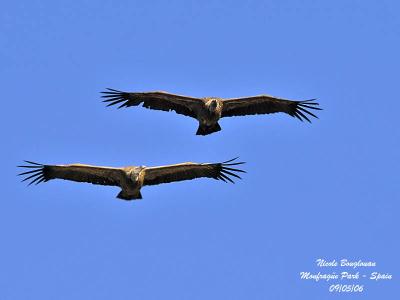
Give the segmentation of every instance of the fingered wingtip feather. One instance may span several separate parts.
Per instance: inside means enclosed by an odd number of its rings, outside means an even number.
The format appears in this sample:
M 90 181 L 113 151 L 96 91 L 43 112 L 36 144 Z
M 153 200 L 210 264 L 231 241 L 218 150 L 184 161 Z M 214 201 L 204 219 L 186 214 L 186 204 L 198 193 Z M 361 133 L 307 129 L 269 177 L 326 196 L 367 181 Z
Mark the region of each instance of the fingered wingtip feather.
M 246 171 L 239 169 L 231 168 L 227 167 L 223 167 L 224 170 L 228 170 L 237 172 L 246 173 Z
M 28 171 L 17 174 L 17 176 L 25 175 L 27 174 L 34 173 L 38 173 L 42 172 L 41 167 L 40 169 L 32 170 L 33 171 Z
M 24 162 L 36 165 L 42 166 L 43 165 L 35 162 L 34 162 L 26 160 L 24 160 Z
M 318 117 L 316 115 L 309 111 L 299 106 L 298 109 L 305 113 L 306 113 L 318 119 Z
M 239 157 L 239 156 L 232 159 L 222 162 L 222 164 L 225 164 L 233 161 L 239 158 Z
M 29 180 L 29 179 L 39 175 L 40 176 L 39 174 L 34 174 L 32 175 L 27 177 L 22 180 L 22 182 L 27 181 L 25 180 Z
M 103 98 L 108 98 L 105 100 L 112 101 L 112 99 L 121 99 L 122 96 L 120 95 L 112 94 L 114 95 L 100 96 Z
M 220 173 L 219 176 L 223 178 L 232 183 L 234 183 L 234 181 L 230 178 L 224 174 L 222 173 Z
M 36 185 L 37 185 L 42 182 L 46 180 L 47 179 L 43 176 L 37 183 L 36 181 Z
M 221 165 L 226 166 L 231 166 L 244 164 L 247 162 L 238 162 L 236 163 L 224 163 Z
M 296 113 L 299 114 L 299 115 L 310 123 L 311 123 L 310 119 L 304 114 L 299 110 L 297 110 Z
M 43 178 L 43 175 L 39 176 L 33 180 L 28 184 L 28 186 L 34 183 Z
M 122 93 L 122 91 L 110 88 L 105 88 L 108 90 L 113 92 Z
M 105 95 L 101 95 L 101 97 L 114 97 L 119 96 L 123 93 L 121 92 L 122 93 L 112 92 L 101 92 Z
M 122 108 L 126 106 L 127 108 L 128 105 L 126 101 L 125 103 L 124 103 L 119 106 L 118 105 L 118 109 Z
M 299 104 L 299 108 L 300 107 L 316 110 L 324 110 L 321 108 L 317 107 L 309 106 L 305 104 Z
M 119 98 L 114 98 L 116 99 L 107 99 L 101 101 L 104 103 L 111 102 L 116 100 Z
M 242 178 L 238 175 L 233 173 L 226 170 L 221 171 L 224 173 L 222 174 L 227 174 L 237 178 L 240 179 Z
M 299 101 L 300 103 L 304 103 L 308 102 L 315 101 L 318 99 L 316 98 L 312 98 L 314 99 L 310 99 Z M 317 105 L 319 104 L 317 103 L 316 103 Z
M 218 180 L 221 180 L 225 182 L 227 181 L 219 175 L 216 177 Z
M 304 121 L 300 118 L 300 116 L 295 112 L 291 115 L 294 117 L 298 119 L 302 122 Z
M 25 165 L 19 165 L 16 167 L 27 168 L 33 168 L 37 169 L 42 167 L 43 166 L 39 166 Z
M 126 101 L 125 99 L 121 99 L 119 100 L 118 100 L 111 102 L 105 106 L 107 107 L 120 103 Z

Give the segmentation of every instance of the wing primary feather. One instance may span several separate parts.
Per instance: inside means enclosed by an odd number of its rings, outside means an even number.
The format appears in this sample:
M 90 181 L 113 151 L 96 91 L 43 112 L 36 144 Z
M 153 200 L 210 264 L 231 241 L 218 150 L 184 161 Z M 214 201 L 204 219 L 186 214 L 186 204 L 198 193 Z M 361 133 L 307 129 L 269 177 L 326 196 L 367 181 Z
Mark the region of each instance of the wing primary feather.
M 312 98 L 314 99 L 303 100 L 299 102 L 301 103 L 305 103 L 310 102 L 317 100 L 317 98 Z M 313 102 L 315 103 L 311 105 L 318 105 L 320 104 Z M 310 104 L 312 103 L 308 103 Z
M 39 176 L 32 180 L 28 185 L 28 186 L 45 177 L 42 175 L 40 176 Z
M 46 180 L 46 179 L 43 175 L 42 177 L 37 183 L 36 181 L 36 185 L 37 185 L 42 182 Z
M 319 109 L 318 108 L 314 106 L 319 106 L 319 103 L 315 102 L 308 102 L 298 101 L 297 103 L 302 106 L 309 106 L 315 109 Z
M 16 167 L 29 168 L 36 168 L 37 169 L 42 167 L 43 166 L 39 166 L 25 165 L 19 165 Z
M 20 181 L 23 182 L 32 178 L 36 176 L 39 177 L 40 177 L 40 175 L 41 173 L 37 174 L 34 174 L 30 176 L 25 178 L 22 180 Z
M 230 175 L 239 179 L 242 179 L 240 176 L 228 171 L 223 169 L 221 172 L 224 172 L 222 173 Z
M 298 110 L 295 112 L 305 119 L 310 123 L 311 123 L 311 122 L 307 116 L 303 114 L 300 110 Z
M 320 106 L 319 105 L 319 103 L 313 102 L 309 102 L 299 101 L 297 102 L 303 105 Z
M 220 176 L 225 179 L 232 183 L 234 183 L 234 181 L 227 176 L 222 173 L 220 173 Z
M 116 100 L 120 100 L 122 98 L 119 96 L 114 96 L 109 98 L 108 98 L 102 101 L 103 102 L 111 102 Z
M 102 98 L 106 98 L 119 97 L 117 96 L 121 94 L 119 93 L 111 92 L 105 95 L 101 95 Z
M 121 102 L 126 101 L 125 99 L 121 99 L 117 100 L 108 104 L 107 107 L 117 104 Z
M 100 96 L 102 97 L 103 98 L 115 97 L 124 93 L 125 92 L 100 92 L 105 94 Z
M 299 104 L 299 106 L 302 106 L 300 107 L 316 110 L 324 110 L 322 108 L 309 106 L 304 104 Z
M 122 104 L 117 107 L 119 109 L 125 107 L 125 106 L 128 107 L 128 102 L 126 102 Z
M 106 89 L 115 93 L 122 93 L 122 91 L 110 88 L 106 88 Z M 102 92 L 105 93 L 112 93 L 110 92 Z
M 44 165 L 34 162 L 25 160 L 23 161 L 34 165 L 42 166 Z
M 225 182 L 227 182 L 224 178 L 219 175 L 218 174 L 217 179 L 221 180 Z
M 21 182 L 23 182 L 30 179 L 31 178 L 35 177 L 36 176 L 40 175 L 40 173 L 38 174 L 34 174 L 23 179 Z
M 222 164 L 225 164 L 233 161 L 239 158 L 240 157 L 235 157 L 235 158 L 222 162 Z
M 245 164 L 245 162 L 240 162 L 236 163 L 226 163 L 228 164 L 223 163 L 224 166 L 231 166 Z
M 303 122 L 303 119 L 296 113 L 298 112 L 294 112 L 292 115 L 292 116 L 297 118 L 298 119 L 302 122 Z
M 226 167 L 224 167 L 224 169 L 237 172 L 248 173 L 246 171 L 238 169 Z
M 116 97 L 120 97 L 125 94 L 129 94 L 128 93 L 122 92 L 118 93 L 112 93 L 104 95 L 101 95 L 101 98 L 107 98 L 105 99 Z
M 104 92 L 101 93 L 106 93 L 106 94 L 100 96 L 103 98 L 117 97 L 118 94 L 119 96 L 119 93 L 111 92 L 108 93 Z
M 124 107 L 128 107 L 128 102 L 126 102 L 117 107 L 119 109 Z
M 298 105 L 298 109 L 314 117 L 318 119 L 318 117 L 314 114 L 309 111 L 308 111 L 305 109 L 299 106 Z
M 41 171 L 41 169 L 37 169 L 35 170 L 23 172 L 18 174 L 18 176 L 25 175 L 31 173 L 40 173 Z

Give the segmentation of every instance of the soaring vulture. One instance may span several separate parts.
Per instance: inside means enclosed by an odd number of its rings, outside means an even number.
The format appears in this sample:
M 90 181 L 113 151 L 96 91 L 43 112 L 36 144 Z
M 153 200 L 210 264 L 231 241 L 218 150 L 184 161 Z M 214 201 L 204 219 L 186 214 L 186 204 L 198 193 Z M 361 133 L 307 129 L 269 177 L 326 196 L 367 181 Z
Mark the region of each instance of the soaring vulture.
M 124 92 L 112 89 L 103 92 L 104 101 L 110 106 L 119 104 L 118 108 L 134 106 L 137 106 L 143 103 L 143 107 L 156 110 L 169 111 L 173 110 L 177 113 L 198 119 L 199 125 L 196 135 L 206 135 L 222 130 L 218 122 L 221 117 L 228 117 L 283 112 L 297 118 L 301 121 L 306 120 L 311 123 L 309 116 L 319 118 L 310 110 L 322 110 L 316 106 L 320 105 L 313 99 L 301 101 L 297 101 L 279 98 L 267 95 L 263 95 L 239 98 L 224 99 L 216 97 L 212 97 L 198 98 L 173 94 L 161 91 L 147 92 Z
M 136 166 L 120 167 L 121 168 L 86 165 L 82 164 L 56 165 L 44 165 L 29 161 L 25 161 L 28 165 L 17 166 L 30 169 L 17 175 L 27 176 L 21 181 L 31 180 L 29 184 L 44 182 L 54 179 L 61 179 L 102 185 L 119 186 L 122 190 L 116 197 L 124 200 L 143 199 L 140 191 L 143 186 L 174 182 L 176 181 L 191 180 L 197 178 L 206 177 L 224 181 L 234 183 L 232 177 L 241 179 L 241 177 L 234 172 L 246 172 L 233 166 L 242 165 L 245 162 L 235 162 L 236 158 L 220 163 L 195 163 L 191 162 L 155 167 Z

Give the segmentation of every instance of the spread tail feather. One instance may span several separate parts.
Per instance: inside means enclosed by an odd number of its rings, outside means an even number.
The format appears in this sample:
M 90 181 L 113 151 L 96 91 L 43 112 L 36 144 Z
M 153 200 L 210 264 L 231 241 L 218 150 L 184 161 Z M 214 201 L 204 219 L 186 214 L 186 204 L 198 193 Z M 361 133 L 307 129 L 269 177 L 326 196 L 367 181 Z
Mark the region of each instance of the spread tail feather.
M 129 194 L 122 190 L 117 196 L 117 198 L 124 200 L 133 200 L 142 199 L 142 196 L 140 190 L 138 193 L 134 194 Z
M 217 123 L 214 124 L 209 126 L 201 124 L 200 124 L 196 133 L 196 135 L 207 135 L 216 132 L 220 131 L 221 129 L 220 125 Z

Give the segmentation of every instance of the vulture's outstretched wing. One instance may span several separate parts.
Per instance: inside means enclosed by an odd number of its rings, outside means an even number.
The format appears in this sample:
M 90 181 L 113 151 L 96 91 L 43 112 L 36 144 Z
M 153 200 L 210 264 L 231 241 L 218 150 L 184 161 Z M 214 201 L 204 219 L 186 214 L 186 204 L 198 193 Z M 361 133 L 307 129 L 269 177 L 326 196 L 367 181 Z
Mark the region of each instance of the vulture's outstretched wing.
M 304 119 L 311 123 L 309 116 L 319 118 L 314 114 L 309 110 L 320 110 L 322 109 L 317 107 L 319 103 L 313 102 L 317 99 L 313 99 L 302 101 L 296 101 L 278 98 L 266 95 L 260 95 L 251 97 L 227 99 L 223 101 L 222 117 L 242 116 L 246 115 L 265 114 L 283 112 L 297 118 L 303 122 Z
M 206 177 L 218 180 L 228 181 L 234 183 L 230 176 L 241 179 L 235 172 L 241 172 L 245 173 L 245 171 L 231 167 L 237 165 L 244 164 L 244 162 L 232 162 L 237 158 L 221 163 L 206 163 L 200 164 L 191 162 L 178 164 L 159 167 L 151 167 L 145 169 L 145 176 L 143 185 L 155 185 L 163 183 L 167 183 L 176 181 L 191 180 L 197 178 Z
M 119 186 L 122 178 L 126 176 L 124 171 L 120 168 L 102 167 L 78 164 L 64 165 L 44 165 L 29 161 L 25 161 L 29 165 L 22 165 L 17 167 L 27 168 L 32 170 L 23 172 L 17 175 L 26 176 L 22 181 L 30 180 L 29 186 L 34 183 L 39 184 L 40 182 L 47 181 L 54 179 L 61 179 L 79 182 L 84 182 L 101 185 Z
M 179 114 L 196 118 L 198 109 L 199 111 L 204 105 L 203 99 L 178 95 L 160 91 L 150 92 L 142 92 L 134 93 L 124 92 L 108 88 L 107 91 L 101 93 L 105 94 L 101 97 L 105 98 L 104 102 L 109 104 L 106 106 L 119 105 L 118 108 L 134 106 L 137 106 L 143 102 L 143 107 L 156 110 L 168 111 L 172 110 Z

